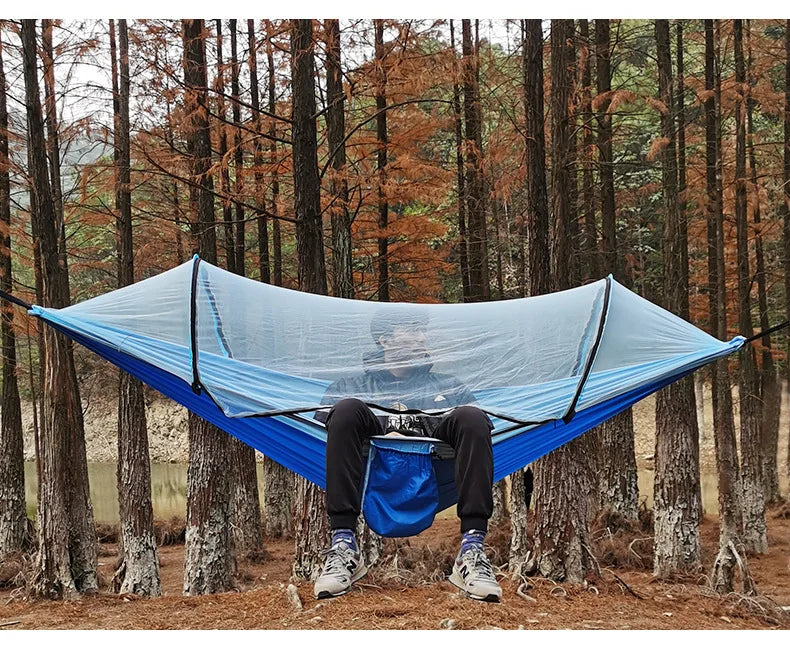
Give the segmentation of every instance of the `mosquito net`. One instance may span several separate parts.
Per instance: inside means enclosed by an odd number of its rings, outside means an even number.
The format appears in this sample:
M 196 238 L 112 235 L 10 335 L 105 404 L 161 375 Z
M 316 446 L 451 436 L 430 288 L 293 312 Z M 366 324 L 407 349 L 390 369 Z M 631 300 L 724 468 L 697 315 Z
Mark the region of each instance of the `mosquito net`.
M 743 339 L 725 343 L 633 293 L 610 278 L 562 292 L 530 298 L 468 304 L 414 304 L 348 300 L 288 290 L 238 276 L 196 259 L 154 277 L 61 310 L 37 309 L 44 317 L 164 370 L 208 392 L 227 417 L 240 417 L 327 406 L 343 397 L 355 397 L 384 410 L 439 413 L 460 405 L 476 404 L 501 421 L 539 422 L 562 418 L 611 398 L 731 352 Z

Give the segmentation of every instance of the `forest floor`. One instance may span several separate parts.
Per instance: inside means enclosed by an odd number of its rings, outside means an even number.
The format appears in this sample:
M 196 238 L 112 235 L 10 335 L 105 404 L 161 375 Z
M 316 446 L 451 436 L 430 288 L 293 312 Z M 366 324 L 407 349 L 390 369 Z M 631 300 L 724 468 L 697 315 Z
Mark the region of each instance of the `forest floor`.
M 650 546 L 649 531 L 610 534 L 599 524 L 596 551 L 601 561 L 601 577 L 590 581 L 589 585 L 559 585 L 544 579 L 527 579 L 526 591 L 533 601 L 520 597 L 517 583 L 502 575 L 503 601 L 499 604 L 480 603 L 463 597 L 445 578 L 456 550 L 457 520 L 438 519 L 432 528 L 408 541 L 388 541 L 390 552 L 397 546 L 398 562 L 389 557 L 343 597 L 321 602 L 314 600 L 310 582 L 297 583 L 303 609 L 297 612 L 286 594 L 294 546 L 291 540 L 267 539 L 265 560 L 239 563 L 239 591 L 196 597 L 182 597 L 183 543 L 159 547 L 164 596 L 151 600 L 105 593 L 117 554 L 117 544 L 101 544 L 102 593 L 68 602 L 25 601 L 21 589 L 0 589 L 0 629 L 436 629 L 445 628 L 470 629 L 760 629 L 790 628 L 790 614 L 780 608 L 790 606 L 790 517 L 786 506 L 781 517 L 776 509 L 768 514 L 770 553 L 748 559 L 761 597 L 718 596 L 708 587 L 706 574 L 689 575 L 673 583 L 653 580 L 650 571 L 649 550 L 631 541 L 641 539 Z M 707 516 L 701 529 L 704 566 L 709 569 L 715 556 L 718 532 L 717 519 Z M 496 558 L 507 539 L 504 528 L 489 533 L 492 544 L 489 554 Z

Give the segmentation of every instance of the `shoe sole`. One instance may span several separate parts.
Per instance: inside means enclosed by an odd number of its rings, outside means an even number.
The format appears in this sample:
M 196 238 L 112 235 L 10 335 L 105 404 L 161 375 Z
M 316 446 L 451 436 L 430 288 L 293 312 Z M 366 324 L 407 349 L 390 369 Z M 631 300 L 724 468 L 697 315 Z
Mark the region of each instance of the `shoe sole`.
M 336 598 L 345 594 L 349 592 L 352 588 L 353 584 L 359 580 L 367 574 L 368 567 L 366 566 L 358 572 L 352 579 L 351 582 L 347 588 L 340 592 L 334 593 L 325 590 L 318 593 L 316 598 L 319 600 L 331 598 Z
M 469 598 L 480 601 L 492 603 L 496 603 L 500 602 L 500 597 L 497 595 L 492 593 L 485 596 L 476 595 L 469 592 L 466 588 L 462 578 L 454 570 L 448 579 L 451 584 L 452 584 L 460 590 Z

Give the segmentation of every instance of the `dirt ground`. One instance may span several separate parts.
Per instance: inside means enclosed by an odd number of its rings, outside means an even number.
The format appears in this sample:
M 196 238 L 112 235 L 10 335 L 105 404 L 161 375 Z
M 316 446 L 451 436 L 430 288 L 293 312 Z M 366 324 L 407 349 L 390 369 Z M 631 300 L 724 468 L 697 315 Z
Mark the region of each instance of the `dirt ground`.
M 502 574 L 503 602 L 499 604 L 480 603 L 463 597 L 442 575 L 454 555 L 458 521 L 447 519 L 437 520 L 432 528 L 407 542 L 400 541 L 398 568 L 391 559 L 373 570 L 342 598 L 321 602 L 314 600 L 310 583 L 297 583 L 303 609 L 297 612 L 286 595 L 293 549 L 292 541 L 271 539 L 266 542 L 268 557 L 262 562 L 240 564 L 239 591 L 198 597 L 182 597 L 183 544 L 159 547 L 164 596 L 153 600 L 103 593 L 69 602 L 24 601 L 21 590 L 0 589 L 0 629 L 446 629 L 767 629 L 790 628 L 790 616 L 777 606 L 790 606 L 790 519 L 769 515 L 769 555 L 750 558 L 749 563 L 761 594 L 771 598 L 748 599 L 737 595 L 718 597 L 708 588 L 706 574 L 691 575 L 675 583 L 657 582 L 651 576 L 648 563 L 642 568 L 626 565 L 610 568 L 602 561 L 601 578 L 586 586 L 560 586 L 544 579 L 528 579 L 525 592 L 535 601 L 524 600 L 517 591 L 520 584 Z M 715 518 L 707 517 L 702 527 L 703 557 L 706 570 L 713 563 L 718 531 Z M 118 548 L 113 544 L 103 544 L 100 561 L 103 580 L 108 583 Z M 488 534 L 492 541 L 506 542 L 506 531 L 500 529 Z M 606 529 L 597 533 L 598 539 L 606 535 Z

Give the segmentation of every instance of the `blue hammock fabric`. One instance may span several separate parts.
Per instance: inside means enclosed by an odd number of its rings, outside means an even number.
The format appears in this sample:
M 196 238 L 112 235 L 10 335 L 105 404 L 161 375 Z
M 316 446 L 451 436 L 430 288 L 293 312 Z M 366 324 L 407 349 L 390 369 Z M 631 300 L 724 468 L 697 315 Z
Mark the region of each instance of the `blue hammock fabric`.
M 238 277 L 195 258 L 186 264 L 123 289 L 63 309 L 31 308 L 30 313 L 261 453 L 321 487 L 325 488 L 326 428 L 313 417 L 335 380 L 359 370 L 371 330 L 388 318 L 401 322 L 403 313 L 428 313 L 430 352 L 434 367 L 459 378 L 493 422 L 494 480 L 500 480 L 629 407 L 641 399 L 707 363 L 737 351 L 745 341 L 741 336 L 724 343 L 618 285 L 612 278 L 551 296 L 477 304 L 382 304 L 311 295 L 275 287 Z M 434 514 L 457 502 L 452 458 L 438 451 L 439 440 L 380 437 L 373 439 L 363 497 L 363 513 L 377 534 L 399 537 L 416 534 L 431 524 Z M 392 411 L 390 401 L 368 402 L 385 414 Z M 521 347 L 518 331 L 530 328 L 530 339 Z M 453 408 L 436 408 L 422 412 L 439 415 Z M 466 344 L 462 354 L 453 340 L 461 338 Z M 303 337 L 312 332 L 316 338 L 310 346 Z

